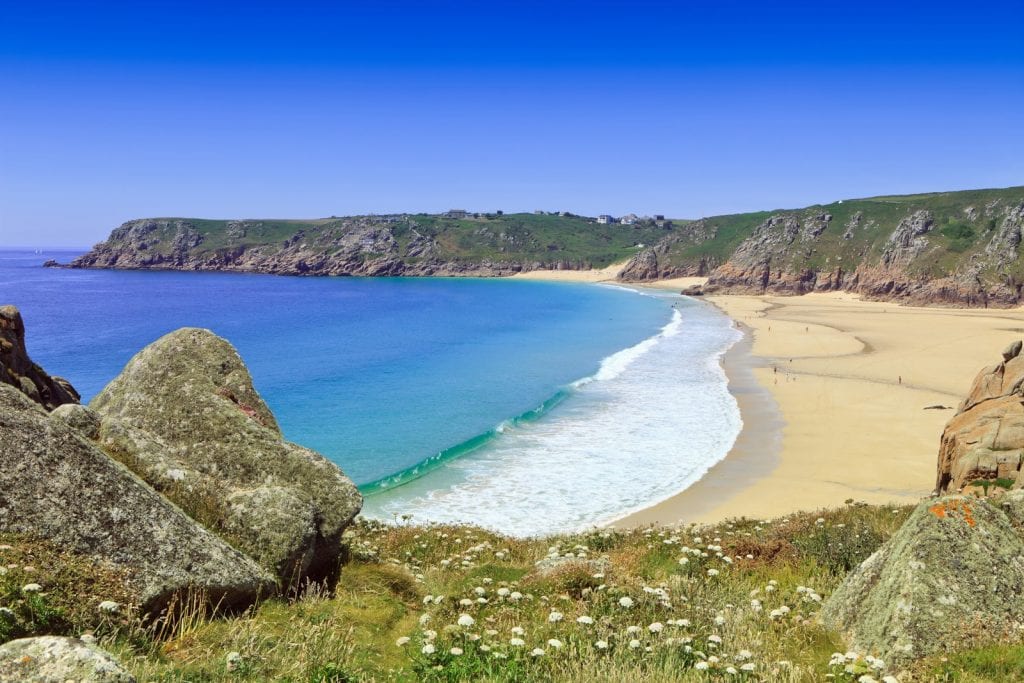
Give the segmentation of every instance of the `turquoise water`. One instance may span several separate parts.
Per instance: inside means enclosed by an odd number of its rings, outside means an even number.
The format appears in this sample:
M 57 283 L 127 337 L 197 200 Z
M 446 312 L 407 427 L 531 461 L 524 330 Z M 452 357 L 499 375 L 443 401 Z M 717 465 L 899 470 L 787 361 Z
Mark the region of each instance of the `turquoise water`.
M 725 454 L 740 420 L 716 360 L 736 334 L 723 316 L 674 296 L 644 296 L 620 287 L 489 279 L 399 278 L 301 278 L 257 275 L 43 269 L 44 259 L 69 260 L 75 253 L 0 251 L 0 302 L 17 304 L 26 320 L 30 355 L 48 371 L 69 378 L 87 401 L 119 372 L 132 355 L 160 336 L 181 326 L 207 327 L 236 345 L 287 438 L 315 449 L 334 461 L 368 493 L 366 513 L 383 517 L 410 513 L 422 520 L 466 519 L 517 533 L 538 533 L 577 526 L 671 495 Z M 577 480 L 578 486 L 559 484 L 556 501 L 535 500 L 526 490 L 551 474 Z M 647 484 L 636 475 L 649 469 L 657 481 Z

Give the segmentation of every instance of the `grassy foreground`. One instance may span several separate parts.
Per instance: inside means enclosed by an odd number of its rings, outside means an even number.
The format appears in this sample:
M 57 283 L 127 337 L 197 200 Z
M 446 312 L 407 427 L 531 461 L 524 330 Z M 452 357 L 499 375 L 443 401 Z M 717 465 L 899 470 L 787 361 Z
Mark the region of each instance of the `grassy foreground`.
M 577 681 L 893 681 L 892 672 L 868 653 L 847 653 L 839 637 L 815 623 L 820 602 L 834 590 L 846 572 L 872 553 L 906 518 L 911 508 L 850 504 L 841 509 L 799 514 L 771 522 L 738 520 L 711 527 L 654 528 L 627 532 L 604 530 L 540 539 L 513 539 L 468 526 L 386 526 L 362 521 L 350 534 L 351 559 L 333 596 L 312 586 L 300 598 L 270 600 L 240 616 L 215 618 L 197 601 L 174 606 L 174 622 L 142 625 L 120 599 L 117 574 L 30 539 L 0 535 L 0 641 L 41 633 L 92 634 L 143 681 Z M 915 671 L 901 673 L 898 680 L 999 681 L 1024 677 L 1024 650 L 1008 645 L 966 651 L 922 662 Z

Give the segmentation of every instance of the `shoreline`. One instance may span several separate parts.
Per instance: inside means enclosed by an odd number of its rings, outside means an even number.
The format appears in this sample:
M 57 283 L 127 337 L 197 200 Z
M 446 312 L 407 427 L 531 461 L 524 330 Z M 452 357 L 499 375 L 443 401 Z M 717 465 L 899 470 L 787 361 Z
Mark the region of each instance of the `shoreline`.
M 711 295 L 703 299 L 732 320 L 745 336 L 721 358 L 731 392 L 739 404 L 743 426 L 732 449 L 699 480 L 680 493 L 602 525 L 626 529 L 653 524 L 716 523 L 728 518 L 778 518 L 800 510 L 837 507 L 851 500 L 879 504 L 912 504 L 932 492 L 941 431 L 980 370 L 996 361 L 1005 345 L 1024 336 L 1024 309 L 970 309 L 906 306 L 890 302 L 865 301 L 845 291 L 788 296 L 762 295 Z M 682 278 L 624 285 L 679 292 L 684 286 L 703 283 L 703 278 Z M 549 279 L 550 273 L 533 273 L 533 279 Z M 559 273 L 558 280 L 570 280 L 571 273 Z
M 736 400 L 741 416 L 741 426 L 735 441 L 724 458 L 712 465 L 696 482 L 665 500 L 632 512 L 603 526 L 617 528 L 632 528 L 658 524 L 697 521 L 713 512 L 723 499 L 736 495 L 738 489 L 749 488 L 765 477 L 779 465 L 781 456 L 783 419 L 778 405 L 769 391 L 758 382 L 753 371 L 765 363 L 752 354 L 753 339 L 749 328 L 734 320 L 733 325 L 744 335 L 722 355 L 721 364 L 727 378 L 729 391 Z

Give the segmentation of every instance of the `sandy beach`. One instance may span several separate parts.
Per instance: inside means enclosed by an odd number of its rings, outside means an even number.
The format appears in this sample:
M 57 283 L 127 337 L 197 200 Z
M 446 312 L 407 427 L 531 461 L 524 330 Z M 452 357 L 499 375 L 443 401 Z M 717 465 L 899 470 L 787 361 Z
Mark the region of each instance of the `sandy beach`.
M 937 450 L 942 429 L 980 369 L 997 361 L 1001 350 L 1011 341 L 1024 336 L 1024 311 L 904 307 L 889 303 L 862 301 L 850 294 L 832 293 L 797 297 L 715 296 L 707 300 L 738 322 L 749 338 L 750 352 L 730 353 L 723 362 L 743 414 L 744 430 L 730 454 L 693 487 L 676 496 L 616 522 L 622 527 L 651 523 L 709 522 L 731 517 L 777 517 L 797 510 L 840 505 L 849 499 L 873 503 L 914 502 L 930 492 L 934 482 Z M 750 391 L 749 374 L 771 398 Z
M 913 503 L 930 492 L 934 484 L 937 451 L 942 430 L 979 370 L 998 361 L 1000 351 L 1014 339 L 1024 338 L 1024 310 L 903 307 L 893 303 L 864 301 L 845 292 L 788 297 L 766 296 L 709 296 L 704 300 L 731 317 L 746 335 L 722 360 L 745 424 L 730 454 L 689 489 L 661 503 L 626 516 L 613 525 L 625 527 L 654 523 L 713 522 L 730 517 L 777 517 L 799 510 L 841 505 L 848 499 L 873 503 Z M 522 277 L 597 282 L 614 278 L 613 266 L 599 271 L 551 271 L 527 274 Z M 702 282 L 704 278 L 682 278 L 644 285 L 673 290 Z

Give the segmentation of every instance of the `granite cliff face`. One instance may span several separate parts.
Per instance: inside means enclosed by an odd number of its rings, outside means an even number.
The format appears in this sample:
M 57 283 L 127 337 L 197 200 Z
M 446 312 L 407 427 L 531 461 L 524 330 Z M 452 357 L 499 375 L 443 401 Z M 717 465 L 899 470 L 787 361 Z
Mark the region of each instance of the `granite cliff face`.
M 48 410 L 52 410 L 64 404 L 78 403 L 80 397 L 68 381 L 60 377 L 52 377 L 29 359 L 25 343 L 25 327 L 19 311 L 13 306 L 0 306 L 0 382 L 14 387 Z
M 250 375 L 234 347 L 208 330 L 185 328 L 165 336 L 143 349 L 89 405 L 99 418 L 98 444 L 196 519 L 272 572 L 283 586 L 294 586 L 306 580 L 333 581 L 341 567 L 341 534 L 361 508 L 362 499 L 353 483 L 333 464 L 315 452 L 284 440 L 274 417 L 253 386 Z
M 432 217 L 400 216 L 386 217 L 356 217 L 310 221 L 208 221 L 192 219 L 148 219 L 131 221 L 114 230 L 108 239 L 69 265 L 78 268 L 162 269 L 208 271 L 229 271 L 295 275 L 360 276 L 502 276 L 536 268 L 585 269 L 595 264 L 589 258 L 566 254 L 558 244 L 543 245 L 533 230 L 511 222 L 503 228 L 491 225 L 500 219 L 479 220 L 471 234 L 444 235 L 444 230 L 460 223 Z M 578 229 L 582 221 L 567 224 Z
M 939 454 L 936 487 L 937 492 L 956 492 L 970 486 L 981 486 L 980 482 L 993 485 L 997 482 L 1019 488 L 1024 485 L 1021 466 L 1024 461 L 1024 358 L 1021 354 L 1022 342 L 1016 341 L 1005 349 L 1000 363 L 983 369 L 975 379 L 969 393 L 945 428 L 942 436 Z
M 790 295 L 839 290 L 857 293 L 871 299 L 899 300 L 906 303 L 969 306 L 1012 306 L 1021 303 L 1024 263 L 1019 252 L 1024 221 L 1024 188 L 1012 188 L 1005 190 L 960 192 L 857 200 L 798 210 L 716 217 L 695 222 L 701 230 L 677 231 L 633 257 L 621 273 L 622 280 L 637 281 L 688 275 L 708 275 L 705 293 L 725 293 Z

